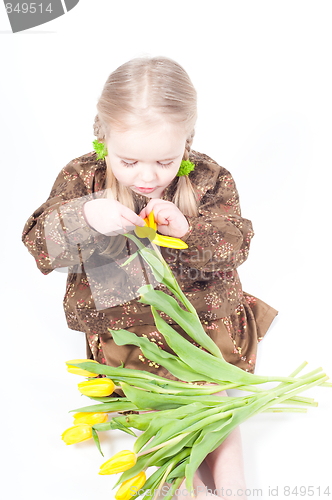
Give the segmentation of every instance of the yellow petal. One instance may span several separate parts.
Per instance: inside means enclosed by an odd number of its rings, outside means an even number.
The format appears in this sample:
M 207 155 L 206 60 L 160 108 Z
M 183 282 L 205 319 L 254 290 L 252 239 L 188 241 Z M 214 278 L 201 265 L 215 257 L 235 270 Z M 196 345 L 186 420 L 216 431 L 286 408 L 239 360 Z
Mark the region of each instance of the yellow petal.
M 134 477 L 123 482 L 116 494 L 115 497 L 116 500 L 128 500 L 135 495 L 138 490 L 145 484 L 146 480 L 146 476 L 144 471 L 141 471 L 138 475 Z
M 92 426 L 95 424 L 102 423 L 106 422 L 108 418 L 108 413 L 86 412 L 79 412 L 74 414 L 74 425 L 78 425 L 79 424 L 84 423 L 88 424 Z
M 71 365 L 71 363 L 80 363 L 89 361 L 91 362 L 98 363 L 97 361 L 89 359 L 76 359 L 74 360 L 70 360 L 66 362 L 67 367 L 67 371 L 70 373 L 79 375 L 87 377 L 96 377 L 99 375 L 98 374 L 91 372 L 82 369 Z
M 109 378 L 98 378 L 100 379 L 86 381 L 79 383 L 78 386 L 80 392 L 85 395 L 95 397 L 105 397 L 110 395 L 113 393 L 115 385 Z
M 101 465 L 99 474 L 101 475 L 114 474 L 125 471 L 129 469 L 135 465 L 137 460 L 136 454 L 131 451 L 127 450 L 122 450 L 107 461 Z
M 148 223 L 149 227 L 153 228 L 153 229 L 157 230 L 157 225 L 154 218 L 153 210 L 151 210 L 151 211 L 148 218 Z
M 64 442 L 68 445 L 74 444 L 88 439 L 92 437 L 92 428 L 89 424 L 82 423 L 81 424 L 71 427 L 64 431 L 61 437 Z
M 188 248 L 188 245 L 180 239 L 166 236 L 162 235 L 156 234 L 155 238 L 151 241 L 159 246 L 178 249 L 183 249 Z

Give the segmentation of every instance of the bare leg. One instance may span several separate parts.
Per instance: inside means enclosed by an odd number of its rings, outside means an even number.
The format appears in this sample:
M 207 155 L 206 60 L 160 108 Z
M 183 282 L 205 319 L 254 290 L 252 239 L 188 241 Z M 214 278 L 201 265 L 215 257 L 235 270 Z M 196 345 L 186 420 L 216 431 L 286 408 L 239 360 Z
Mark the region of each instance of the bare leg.
M 206 461 L 211 471 L 215 484 L 218 495 L 222 497 L 224 495 L 229 497 L 231 493 L 225 494 L 226 490 L 231 490 L 232 492 L 231 496 L 235 499 L 240 498 L 246 500 L 244 493 L 246 489 L 241 442 L 240 428 L 238 427 L 232 431 L 232 432 L 219 447 L 206 457 Z M 236 493 L 239 489 L 239 495 Z

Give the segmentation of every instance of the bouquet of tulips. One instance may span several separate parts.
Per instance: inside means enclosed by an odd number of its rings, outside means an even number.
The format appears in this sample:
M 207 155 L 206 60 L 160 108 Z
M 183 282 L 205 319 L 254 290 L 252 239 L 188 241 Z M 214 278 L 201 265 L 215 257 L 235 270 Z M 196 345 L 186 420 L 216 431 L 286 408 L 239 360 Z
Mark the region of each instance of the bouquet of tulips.
M 145 337 L 139 337 L 125 330 L 110 330 L 117 345 L 135 345 L 140 347 L 144 356 L 163 366 L 180 381 L 174 381 L 142 371 L 104 365 L 92 360 L 72 360 L 67 362 L 68 371 L 85 376 L 89 379 L 78 384 L 79 391 L 98 403 L 75 410 L 74 426 L 63 432 L 62 439 L 69 445 L 92 437 L 102 454 L 98 433 L 117 429 L 137 437 L 132 451 L 126 450 L 120 452 L 102 464 L 99 474 L 111 474 L 122 473 L 114 487 L 122 483 L 114 498 L 118 500 L 128 500 L 144 494 L 144 500 L 156 498 L 164 485 L 170 484 L 164 500 L 169 500 L 184 479 L 188 491 L 193 492 L 193 475 L 206 456 L 220 445 L 236 426 L 250 417 L 262 412 L 306 412 L 306 407 L 318 405 L 313 399 L 298 395 L 302 392 L 316 385 L 332 386 L 326 382 L 329 377 L 319 368 L 304 375 L 299 375 L 305 366 L 305 362 L 288 376 L 260 376 L 248 373 L 225 361 L 219 349 L 204 330 L 195 309 L 183 293 L 156 245 L 183 249 L 185 244 L 178 239 L 158 236 L 152 211 L 144 227 L 135 229 L 136 236 L 129 234 L 125 235 L 134 241 L 139 249 L 130 259 L 134 259 L 138 252 L 151 268 L 157 281 L 166 285 L 174 297 L 153 288 L 150 284 L 140 287 L 141 302 L 150 305 L 157 328 L 176 355 L 166 352 Z M 164 321 L 157 311 L 163 312 L 177 322 L 183 329 L 203 350 L 189 342 Z M 242 395 L 234 397 L 224 397 L 214 394 L 227 389 L 238 389 Z M 126 397 L 116 399 L 112 394 L 116 386 L 121 387 Z M 148 237 L 153 248 L 147 248 L 138 238 Z M 146 471 L 150 467 L 158 467 L 147 479 Z M 126 412 L 113 417 L 108 421 L 109 413 Z M 138 438 L 133 429 L 143 431 Z M 272 381 L 274 386 L 266 387 Z

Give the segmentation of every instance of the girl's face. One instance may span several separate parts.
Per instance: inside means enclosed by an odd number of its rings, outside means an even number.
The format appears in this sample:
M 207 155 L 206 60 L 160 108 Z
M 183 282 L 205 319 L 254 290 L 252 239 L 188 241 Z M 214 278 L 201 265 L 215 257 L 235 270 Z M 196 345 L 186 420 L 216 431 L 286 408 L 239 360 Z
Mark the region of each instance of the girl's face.
M 136 192 L 151 198 L 161 198 L 165 189 L 169 185 L 176 175 L 180 166 L 184 153 L 187 134 L 179 127 L 160 120 L 155 124 L 141 130 L 134 129 L 123 132 L 112 129 L 106 142 L 110 164 L 114 175 L 120 183 Z

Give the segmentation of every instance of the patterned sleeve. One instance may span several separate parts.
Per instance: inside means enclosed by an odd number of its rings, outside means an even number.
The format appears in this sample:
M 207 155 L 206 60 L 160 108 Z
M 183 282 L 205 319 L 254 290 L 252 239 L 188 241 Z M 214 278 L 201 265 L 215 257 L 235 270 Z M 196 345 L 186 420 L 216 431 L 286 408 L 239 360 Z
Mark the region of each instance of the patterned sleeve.
M 251 221 L 241 217 L 241 212 L 239 202 L 239 197 L 232 175 L 225 169 L 221 168 L 215 186 L 205 193 L 198 208 L 199 215 L 195 217 L 187 217 L 189 225 L 189 230 L 181 239 L 187 243 L 188 249 L 182 250 L 178 257 L 181 264 L 186 267 L 195 268 L 207 272 L 229 271 L 238 267 L 247 259 L 251 240 L 254 234 Z
M 101 235 L 90 227 L 85 220 L 83 214 L 83 204 L 93 198 L 72 162 L 70 162 L 59 174 L 52 188 L 49 198 L 30 216 L 23 229 L 22 240 L 30 253 L 35 259 L 37 266 L 44 275 L 48 274 L 55 268 L 71 267 L 77 264 L 79 269 L 82 263 L 91 256 L 96 247 L 96 242 Z

